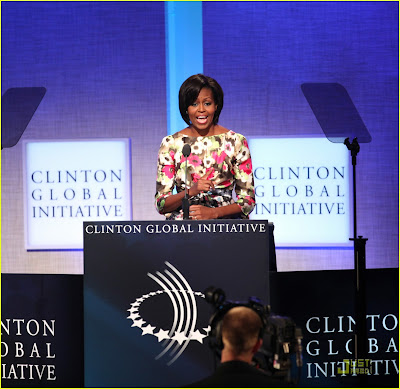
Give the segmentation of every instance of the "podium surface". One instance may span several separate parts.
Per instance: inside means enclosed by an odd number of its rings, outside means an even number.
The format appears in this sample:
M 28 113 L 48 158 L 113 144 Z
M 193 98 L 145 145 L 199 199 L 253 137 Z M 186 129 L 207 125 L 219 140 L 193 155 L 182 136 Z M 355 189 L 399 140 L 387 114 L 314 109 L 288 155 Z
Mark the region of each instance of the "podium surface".
M 217 221 L 145 221 L 84 223 L 84 323 L 85 345 L 85 387 L 172 387 L 183 386 L 206 376 L 213 371 L 214 357 L 208 345 L 208 322 L 215 309 L 205 301 L 203 291 L 211 285 L 224 290 L 228 300 L 247 301 L 250 296 L 257 296 L 267 304 L 269 300 L 269 226 L 267 221 L 252 221 L 223 220 Z

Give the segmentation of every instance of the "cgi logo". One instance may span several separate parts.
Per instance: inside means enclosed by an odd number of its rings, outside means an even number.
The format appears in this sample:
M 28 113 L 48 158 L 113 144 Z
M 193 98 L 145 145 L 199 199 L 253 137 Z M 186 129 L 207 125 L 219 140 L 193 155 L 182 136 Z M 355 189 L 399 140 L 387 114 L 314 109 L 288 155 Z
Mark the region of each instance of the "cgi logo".
M 136 299 L 128 310 L 130 314 L 127 318 L 132 320 L 133 323 L 131 327 L 137 327 L 142 331 L 142 335 L 151 335 L 156 337 L 159 342 L 163 341 L 162 345 L 164 349 L 155 359 L 161 358 L 170 350 L 168 355 L 172 357 L 166 365 L 170 365 L 174 363 L 184 351 L 191 341 L 197 341 L 203 344 L 203 338 L 207 337 L 210 330 L 209 327 L 202 329 L 203 333 L 196 327 L 198 312 L 196 297 L 205 298 L 202 292 L 194 292 L 187 281 L 179 271 L 169 262 L 164 262 L 169 269 L 164 270 L 165 275 L 157 271 L 155 275 L 148 273 L 147 275 L 157 283 L 162 288 L 158 290 L 150 292 Z M 140 314 L 140 307 L 143 302 L 156 296 L 166 293 L 169 298 L 173 309 L 173 316 L 171 328 L 167 329 L 163 328 L 158 328 L 145 321 Z

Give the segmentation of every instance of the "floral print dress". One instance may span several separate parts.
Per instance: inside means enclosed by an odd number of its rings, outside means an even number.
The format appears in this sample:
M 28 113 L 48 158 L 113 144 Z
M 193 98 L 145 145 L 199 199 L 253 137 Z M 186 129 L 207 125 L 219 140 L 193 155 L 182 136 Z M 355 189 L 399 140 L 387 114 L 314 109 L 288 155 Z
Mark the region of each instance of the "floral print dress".
M 192 137 L 178 132 L 163 139 L 159 150 L 158 159 L 155 202 L 158 212 L 162 214 L 166 198 L 172 194 L 175 187 L 177 192 L 185 191 L 185 173 L 186 159 L 181 152 L 185 143 L 191 145 L 191 153 L 187 159 L 187 187 L 189 188 L 203 176 L 214 183 L 214 188 L 208 192 L 203 192 L 189 198 L 189 205 L 198 204 L 209 207 L 218 207 L 235 203 L 239 205 L 242 211 L 238 218 L 247 219 L 254 208 L 255 202 L 254 182 L 252 168 L 251 156 L 246 138 L 242 135 L 231 131 L 221 134 L 202 137 Z M 176 210 L 165 214 L 167 220 L 183 220 L 183 213 L 181 207 Z M 235 189 L 236 199 L 233 198 L 233 189 Z

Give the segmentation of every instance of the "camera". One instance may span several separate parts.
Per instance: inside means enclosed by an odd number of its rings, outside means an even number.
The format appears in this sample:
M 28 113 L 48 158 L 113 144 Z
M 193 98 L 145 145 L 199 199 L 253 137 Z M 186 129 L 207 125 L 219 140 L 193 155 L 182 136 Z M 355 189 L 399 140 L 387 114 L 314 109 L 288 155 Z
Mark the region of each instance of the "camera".
M 212 315 L 209 321 L 210 330 L 209 337 L 210 347 L 219 358 L 223 347 L 221 331 L 223 316 L 232 308 L 240 306 L 244 306 L 253 309 L 259 316 L 262 322 L 259 337 L 263 339 L 263 343 L 258 352 L 254 355 L 253 362 L 258 368 L 264 371 L 269 375 L 280 376 L 290 381 L 291 377 L 292 359 L 294 359 L 299 373 L 302 365 L 302 348 L 301 344 L 302 336 L 301 329 L 296 327 L 295 323 L 290 317 L 278 315 L 271 312 L 270 306 L 264 305 L 262 301 L 258 298 L 253 296 L 249 297 L 247 301 L 234 301 L 226 300 L 225 292 L 222 289 L 211 286 L 204 291 L 205 299 L 208 303 L 212 305 L 215 311 Z

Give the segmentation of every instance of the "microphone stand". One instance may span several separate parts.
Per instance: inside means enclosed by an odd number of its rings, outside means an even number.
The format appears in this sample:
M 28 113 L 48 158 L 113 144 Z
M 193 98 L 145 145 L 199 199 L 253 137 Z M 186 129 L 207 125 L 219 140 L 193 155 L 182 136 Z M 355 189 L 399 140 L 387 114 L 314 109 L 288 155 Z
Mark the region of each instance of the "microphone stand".
M 185 164 L 185 195 L 182 201 L 183 219 L 188 221 L 189 217 L 189 199 L 188 188 L 187 184 L 188 180 L 187 174 L 188 174 L 187 164 L 187 160 L 191 152 L 191 148 L 189 144 L 185 144 L 182 151 L 183 155 L 186 159 Z

